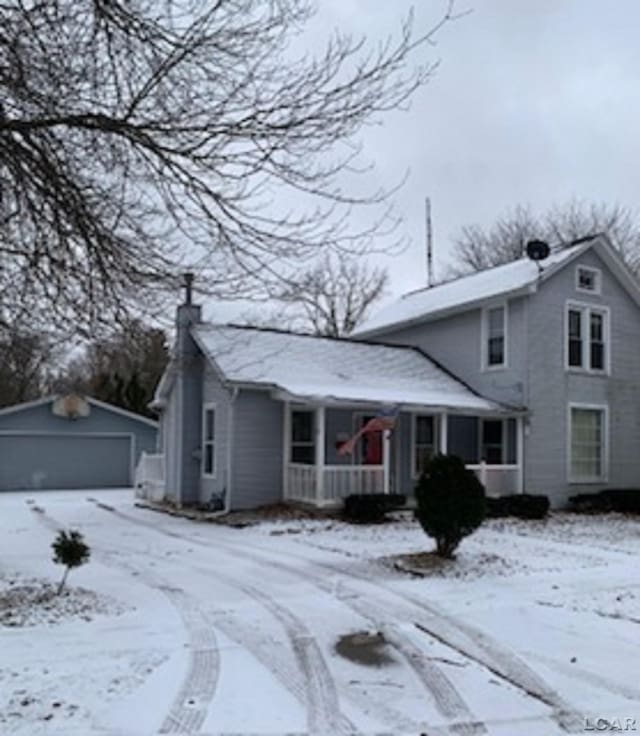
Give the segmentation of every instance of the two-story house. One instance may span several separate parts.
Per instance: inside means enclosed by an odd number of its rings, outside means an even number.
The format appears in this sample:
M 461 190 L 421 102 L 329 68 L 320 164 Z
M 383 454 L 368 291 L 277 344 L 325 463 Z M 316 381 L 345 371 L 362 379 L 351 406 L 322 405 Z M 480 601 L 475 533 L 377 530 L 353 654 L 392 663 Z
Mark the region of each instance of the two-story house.
M 527 492 L 547 494 L 555 505 L 561 505 L 574 493 L 595 491 L 605 487 L 639 487 L 640 476 L 640 286 L 606 238 L 597 236 L 556 252 L 537 265 L 527 258 L 406 295 L 370 319 L 359 331 L 358 336 L 394 344 L 411 344 L 426 350 L 479 393 L 497 402 L 526 406 L 522 455 L 523 485 Z M 477 463 L 479 453 L 489 463 L 508 460 L 509 444 L 506 425 L 492 420 L 478 421 L 476 448 L 464 459 Z
M 574 493 L 610 487 L 638 487 L 640 473 L 640 287 L 605 237 L 596 237 L 557 251 L 539 265 L 527 258 L 406 295 L 376 314 L 350 339 L 322 338 L 273 330 L 203 323 L 189 295 L 178 311 L 178 335 L 175 355 L 158 387 L 155 404 L 161 413 L 160 463 L 164 469 L 163 495 L 181 505 L 219 499 L 226 510 L 289 500 L 319 505 L 333 505 L 349 493 L 383 491 L 411 493 L 425 461 L 435 452 L 458 454 L 478 473 L 490 494 L 544 493 L 559 507 Z M 392 417 L 393 428 L 359 433 L 380 412 Z M 351 454 L 341 452 L 345 442 L 358 435 Z

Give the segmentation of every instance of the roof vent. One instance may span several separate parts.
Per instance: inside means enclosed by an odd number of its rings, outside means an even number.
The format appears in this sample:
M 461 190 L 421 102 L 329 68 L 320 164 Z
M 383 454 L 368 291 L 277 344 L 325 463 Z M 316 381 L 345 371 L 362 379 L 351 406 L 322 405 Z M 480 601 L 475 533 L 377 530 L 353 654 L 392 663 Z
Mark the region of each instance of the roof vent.
M 526 245 L 526 253 L 528 258 L 536 262 L 542 261 L 548 257 L 550 253 L 550 247 L 545 241 L 537 240 L 531 240 Z

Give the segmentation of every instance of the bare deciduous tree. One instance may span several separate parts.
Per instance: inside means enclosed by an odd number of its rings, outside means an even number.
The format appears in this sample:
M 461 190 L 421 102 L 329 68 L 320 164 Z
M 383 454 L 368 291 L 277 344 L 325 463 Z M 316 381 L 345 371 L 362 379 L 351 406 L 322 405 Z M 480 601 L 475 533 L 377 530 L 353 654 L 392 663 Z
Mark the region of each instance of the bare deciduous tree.
M 75 359 L 53 383 L 53 390 L 58 393 L 74 392 L 88 395 L 139 414 L 153 415 L 148 406 L 153 397 L 156 386 L 169 360 L 167 337 L 163 330 L 148 326 L 137 320 L 130 320 L 110 336 L 97 339 L 87 345 L 83 355 Z
M 292 308 L 292 326 L 301 329 L 310 329 L 314 334 L 337 337 L 350 334 L 364 318 L 370 308 L 383 294 L 388 282 L 388 272 L 380 268 L 370 268 L 365 261 L 347 257 L 337 258 L 326 257 L 322 262 L 312 267 L 298 277 L 278 295 L 279 300 Z
M 481 270 L 521 258 L 525 253 L 526 242 L 533 239 L 547 240 L 552 246 L 560 246 L 586 236 L 604 233 L 630 266 L 636 271 L 640 269 L 640 219 L 628 209 L 619 205 L 589 204 L 575 200 L 563 206 L 557 206 L 542 215 L 534 215 L 528 207 L 518 206 L 487 229 L 476 225 L 464 227 L 454 241 L 454 251 L 460 266 L 455 270 L 457 274 Z
M 356 197 L 345 192 L 339 174 L 352 172 L 359 153 L 354 139 L 365 123 L 404 104 L 433 74 L 436 63 L 419 63 L 418 50 L 427 48 L 437 30 L 454 17 L 451 0 L 439 22 L 427 32 L 415 33 L 409 17 L 397 37 L 374 45 L 335 31 L 321 55 L 295 54 L 291 45 L 314 14 L 307 0 L 53 0 L 0 3 L 0 325 L 12 322 L 19 308 L 69 329 L 89 331 L 120 316 L 131 303 L 149 300 L 187 267 L 199 271 L 212 294 L 237 297 L 262 292 L 286 269 L 293 270 L 323 247 L 339 249 L 365 243 L 384 222 L 376 217 L 364 232 L 354 233 L 346 225 L 353 205 L 385 202 L 386 192 L 375 191 Z
M 20 331 L 13 329 L 0 333 L 0 406 L 6 406 L 39 398 L 46 388 L 53 348 L 47 339 L 43 335 Z

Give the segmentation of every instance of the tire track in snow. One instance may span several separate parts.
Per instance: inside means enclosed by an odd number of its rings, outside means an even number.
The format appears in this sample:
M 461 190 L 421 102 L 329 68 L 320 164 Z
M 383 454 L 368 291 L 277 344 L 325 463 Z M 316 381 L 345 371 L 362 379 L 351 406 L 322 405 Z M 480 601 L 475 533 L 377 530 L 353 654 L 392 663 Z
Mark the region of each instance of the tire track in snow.
M 317 562 L 306 559 L 311 565 L 335 572 L 374 587 L 401 600 L 408 608 L 389 608 L 390 615 L 411 616 L 417 628 L 466 657 L 476 662 L 533 698 L 537 699 L 551 709 L 553 718 L 563 730 L 572 733 L 582 733 L 584 726 L 583 716 L 568 703 L 537 673 L 517 655 L 494 638 L 464 621 L 410 593 L 405 593 L 373 580 L 368 576 L 335 564 Z
M 191 569 L 220 581 L 242 592 L 265 608 L 281 625 L 286 635 L 303 678 L 304 688 L 304 701 L 307 708 L 308 728 L 310 734 L 356 734 L 357 730 L 341 711 L 336 686 L 317 642 L 306 625 L 289 610 L 253 586 L 243 583 L 219 571 L 192 564 Z M 157 533 L 201 546 L 199 541 L 140 520 L 92 498 L 87 498 L 96 506 L 130 523 L 146 527 Z M 284 683 L 287 688 L 299 697 L 299 690 L 292 691 L 290 684 Z M 212 545 L 204 545 L 210 550 Z
M 219 656 L 217 643 L 213 629 L 195 602 L 180 589 L 171 587 L 157 576 L 146 571 L 142 572 L 108 552 L 100 552 L 97 556 L 104 564 L 127 572 L 167 597 L 180 616 L 189 638 L 189 662 L 186 675 L 170 709 L 161 726 L 159 734 L 184 734 L 197 733 L 201 728 L 207 715 L 208 707 L 214 696 L 219 675 Z M 46 527 L 55 532 L 65 528 L 41 507 L 36 505 L 30 507 Z
M 384 609 L 368 600 L 352 597 L 337 599 L 366 620 L 381 628 L 391 644 L 398 650 L 428 694 L 437 709 L 444 717 L 456 720 L 449 726 L 460 734 L 486 734 L 486 728 L 474 715 L 451 681 L 440 668 L 427 659 L 422 651 L 408 636 L 389 621 L 396 621 Z M 217 541 L 216 549 L 223 548 L 263 567 L 276 568 L 293 575 L 336 597 L 334 587 L 323 575 L 310 573 L 272 559 L 265 563 L 265 558 L 229 543 Z M 214 546 L 196 538 L 190 537 L 124 513 L 110 506 L 93 501 L 98 507 L 111 512 L 131 523 L 147 527 L 158 533 L 212 550 Z M 317 657 L 318 652 L 306 652 L 294 646 L 303 672 L 307 673 L 309 667 L 308 656 Z M 305 640 L 306 635 L 296 628 L 299 624 L 289 622 L 290 630 L 289 637 L 292 642 Z M 235 587 L 241 587 L 249 596 L 265 597 L 258 591 L 233 581 Z M 400 718 L 408 725 L 406 717 L 394 710 L 392 723 L 397 727 Z M 318 689 L 325 697 L 327 693 L 326 681 L 318 683 Z M 329 698 L 335 702 L 335 684 L 329 690 Z M 421 724 L 412 721 L 410 728 L 421 728 Z M 281 614 L 274 610 L 274 615 L 279 619 Z M 384 720 L 389 721 L 389 709 Z M 271 604 L 278 605 L 270 598 Z
M 329 571 L 366 584 L 402 601 L 404 607 L 382 605 L 388 619 L 397 620 L 398 616 L 411 618 L 420 630 L 471 660 L 479 664 L 531 697 L 540 701 L 551 709 L 551 717 L 567 732 L 582 732 L 584 724 L 582 715 L 561 697 L 547 682 L 516 654 L 489 635 L 444 611 L 409 593 L 403 593 L 372 579 L 365 574 L 348 569 L 336 564 L 324 563 L 306 557 L 304 561 L 313 567 Z M 302 571 L 285 563 L 278 563 L 271 559 L 266 563 L 263 556 L 253 555 L 244 547 L 236 546 L 233 542 L 216 540 L 217 544 L 266 566 L 279 566 L 308 579 L 308 571 Z M 288 558 L 286 554 L 260 545 L 259 550 L 263 553 Z M 184 538 L 192 543 L 211 548 L 204 540 L 187 538 L 185 534 Z M 153 527 L 158 531 L 180 537 L 178 533 L 159 527 Z
M 321 590 L 331 594 L 363 618 L 376 626 L 390 643 L 403 657 L 422 685 L 440 713 L 447 718 L 456 720 L 448 725 L 459 734 L 486 734 L 486 728 L 482 722 L 476 719 L 466 703 L 451 681 L 440 668 L 427 658 L 422 650 L 398 627 L 390 621 L 389 612 L 370 599 L 365 600 L 358 596 L 341 597 L 336 595 L 335 587 L 323 577 L 271 559 L 267 562 L 261 557 L 222 543 L 220 545 L 260 565 L 278 569 L 311 583 Z M 394 617 L 392 621 L 398 620 Z

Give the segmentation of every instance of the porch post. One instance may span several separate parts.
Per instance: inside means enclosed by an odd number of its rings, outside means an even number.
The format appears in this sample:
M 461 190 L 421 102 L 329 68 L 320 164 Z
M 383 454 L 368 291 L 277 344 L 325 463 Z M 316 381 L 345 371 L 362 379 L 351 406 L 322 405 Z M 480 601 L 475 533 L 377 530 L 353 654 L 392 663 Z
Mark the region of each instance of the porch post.
M 283 463 L 283 476 L 282 481 L 283 499 L 287 500 L 289 496 L 289 465 L 290 461 L 291 431 L 291 419 L 290 404 L 288 401 L 283 403 L 283 449 L 282 453 Z
M 448 451 L 448 414 L 444 411 L 440 416 L 439 450 L 441 454 L 446 455 Z
M 391 431 L 387 429 L 383 431 L 383 485 L 383 492 L 388 495 L 390 491 L 390 439 Z
M 318 406 L 316 410 L 315 435 L 315 458 L 316 480 L 316 504 L 321 505 L 324 499 L 324 476 L 325 454 L 325 406 Z
M 516 492 L 520 494 L 524 493 L 524 420 L 522 416 L 518 416 L 516 419 L 516 460 L 518 468 L 517 473 L 517 485 Z

